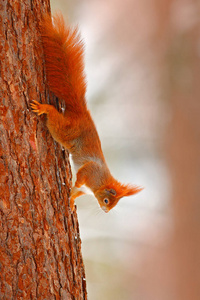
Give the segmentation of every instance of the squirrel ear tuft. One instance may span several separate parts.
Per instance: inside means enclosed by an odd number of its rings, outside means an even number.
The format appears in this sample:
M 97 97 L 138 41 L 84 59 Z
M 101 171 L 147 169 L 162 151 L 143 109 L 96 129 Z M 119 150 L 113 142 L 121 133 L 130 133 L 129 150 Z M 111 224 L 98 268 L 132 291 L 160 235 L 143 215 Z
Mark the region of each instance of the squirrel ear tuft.
M 135 194 L 143 190 L 144 189 L 143 187 L 135 186 L 128 185 L 125 187 L 124 196 L 130 196 Z
M 135 186 L 128 184 L 120 184 L 119 182 L 118 189 L 116 189 L 117 193 L 117 196 L 122 197 L 130 196 L 135 194 L 143 190 L 143 187 Z
M 123 197 L 130 196 L 135 194 L 143 190 L 143 187 L 140 187 L 135 185 L 127 184 L 123 184 L 118 181 L 114 179 L 113 179 L 111 183 L 105 187 L 104 188 L 105 192 L 109 195 L 111 195 L 119 199 Z

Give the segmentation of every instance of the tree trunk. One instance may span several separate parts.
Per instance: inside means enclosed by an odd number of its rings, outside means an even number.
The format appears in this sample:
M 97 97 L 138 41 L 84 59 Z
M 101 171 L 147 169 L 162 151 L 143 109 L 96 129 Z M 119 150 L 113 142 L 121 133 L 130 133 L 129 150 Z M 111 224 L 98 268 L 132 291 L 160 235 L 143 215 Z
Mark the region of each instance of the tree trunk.
M 81 252 L 81 243 L 76 212 L 72 214 L 69 205 L 69 194 L 71 182 L 71 173 L 67 153 L 52 139 L 45 125 L 44 118 L 38 118 L 31 112 L 29 104 L 32 99 L 42 102 L 53 101 L 46 89 L 42 46 L 38 29 L 38 24 L 42 14 L 50 10 L 49 0 L 22 0 L 18 1 L 6 0 L 0 2 L 0 81 L 1 85 L 0 94 L 0 299 L 87 299 L 84 267 Z

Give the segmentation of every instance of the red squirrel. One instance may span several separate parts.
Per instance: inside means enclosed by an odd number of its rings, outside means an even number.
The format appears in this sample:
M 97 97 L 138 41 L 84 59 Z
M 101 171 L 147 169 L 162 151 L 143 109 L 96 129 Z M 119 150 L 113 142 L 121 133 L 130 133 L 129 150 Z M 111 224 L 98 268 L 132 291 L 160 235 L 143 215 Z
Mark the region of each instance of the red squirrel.
M 65 112 L 61 113 L 52 105 L 46 104 L 42 104 L 36 101 L 32 101 L 31 106 L 32 110 L 39 115 L 46 114 L 47 120 L 47 126 L 51 134 L 55 140 L 68 150 L 72 157 L 76 171 L 76 181 L 71 191 L 70 200 L 71 209 L 73 210 L 75 198 L 86 193 L 81 187 L 85 186 L 89 188 L 97 199 L 102 210 L 107 213 L 117 204 L 120 198 L 138 193 L 143 188 L 136 186 L 126 185 L 119 182 L 111 175 L 103 154 L 100 140 L 89 110 L 88 110 L 85 97 L 86 89 L 86 79 L 84 69 L 84 45 L 78 32 L 77 28 L 73 29 L 65 26 L 63 17 L 60 13 L 52 18 L 48 14 L 43 20 L 40 27 L 43 46 L 47 80 L 49 88 L 56 96 L 65 102 Z

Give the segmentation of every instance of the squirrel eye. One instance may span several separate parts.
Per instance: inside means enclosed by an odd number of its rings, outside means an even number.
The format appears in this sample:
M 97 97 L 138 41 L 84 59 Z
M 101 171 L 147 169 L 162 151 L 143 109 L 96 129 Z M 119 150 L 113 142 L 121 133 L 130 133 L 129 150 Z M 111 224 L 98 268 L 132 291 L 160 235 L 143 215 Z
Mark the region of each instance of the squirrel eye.
M 106 198 L 103 200 L 105 204 L 108 204 L 109 202 L 110 201 Z

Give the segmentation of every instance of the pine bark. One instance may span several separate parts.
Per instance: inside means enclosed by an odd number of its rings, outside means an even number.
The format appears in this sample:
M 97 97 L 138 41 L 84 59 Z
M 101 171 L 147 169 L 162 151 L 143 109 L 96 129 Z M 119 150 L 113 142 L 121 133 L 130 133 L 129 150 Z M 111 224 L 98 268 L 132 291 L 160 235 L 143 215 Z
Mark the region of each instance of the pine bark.
M 31 111 L 30 103 L 33 99 L 43 102 L 54 101 L 46 88 L 43 52 L 39 31 L 39 22 L 42 14 L 50 10 L 49 0 L 20 0 L 16 1 L 6 0 L 0 2 L 0 139 L 0 299 L 87 299 L 85 275 L 81 251 L 81 243 L 76 212 L 71 213 L 69 205 L 69 195 L 71 184 L 71 173 L 68 155 L 51 137 L 45 125 L 45 119 L 36 117 Z

